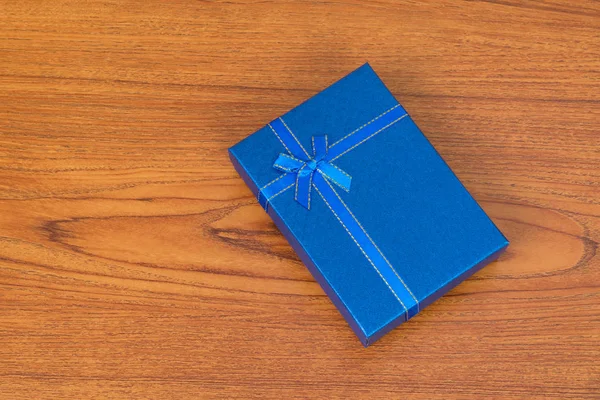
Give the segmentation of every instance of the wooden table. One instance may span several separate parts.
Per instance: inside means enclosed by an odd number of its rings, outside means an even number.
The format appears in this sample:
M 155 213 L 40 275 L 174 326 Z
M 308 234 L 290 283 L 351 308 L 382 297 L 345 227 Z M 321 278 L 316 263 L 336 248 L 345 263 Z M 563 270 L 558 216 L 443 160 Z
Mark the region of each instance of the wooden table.
M 5 399 L 168 398 L 374 399 L 600 398 L 600 47 L 600 3 L 589 1 L 293 1 L 141 1 L 3 1 L 0 7 L 0 397 Z M 513 244 L 501 258 L 373 346 L 365 350 L 231 167 L 225 149 L 368 60 L 472 193 Z

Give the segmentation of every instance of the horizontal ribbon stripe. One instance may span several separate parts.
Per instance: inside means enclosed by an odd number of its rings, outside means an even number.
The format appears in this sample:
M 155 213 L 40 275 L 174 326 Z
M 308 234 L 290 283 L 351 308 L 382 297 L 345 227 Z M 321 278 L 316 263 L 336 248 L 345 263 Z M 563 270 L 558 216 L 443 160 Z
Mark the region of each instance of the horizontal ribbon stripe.
M 332 162 L 407 116 L 406 112 L 400 106 L 396 105 L 328 147 L 327 136 L 313 136 L 312 141 L 313 156 L 309 155 L 300 142 L 282 118 L 272 121 L 268 126 L 277 137 L 288 153 L 280 153 L 272 167 L 285 173 L 259 189 L 258 201 L 266 211 L 271 200 L 288 189 L 295 187 L 294 199 L 309 210 L 312 188 L 318 192 L 328 207 L 404 309 L 406 321 L 419 311 L 419 305 L 416 298 L 339 195 L 332 185 L 332 183 L 346 191 L 350 190 L 352 177 L 336 166 Z
M 325 159 L 327 161 L 333 161 L 364 142 L 402 119 L 408 115 L 402 107 L 394 107 L 370 122 L 345 137 L 331 146 Z

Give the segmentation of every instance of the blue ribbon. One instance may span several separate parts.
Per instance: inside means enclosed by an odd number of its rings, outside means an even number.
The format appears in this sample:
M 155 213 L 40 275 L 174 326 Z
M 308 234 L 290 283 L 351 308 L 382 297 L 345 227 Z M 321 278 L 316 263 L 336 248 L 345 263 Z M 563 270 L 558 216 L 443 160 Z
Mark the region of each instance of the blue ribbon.
M 406 321 L 419 311 L 419 305 L 416 298 L 392 266 L 336 191 L 333 184 L 348 192 L 353 178 L 333 164 L 335 160 L 407 116 L 406 112 L 398 104 L 339 140 L 330 146 L 328 145 L 327 136 L 312 136 L 312 157 L 306 150 L 281 117 L 273 121 L 268 126 L 286 149 L 286 153 L 280 153 L 273 165 L 275 169 L 285 173 L 260 189 L 258 199 L 263 208 L 268 211 L 269 201 L 290 188 L 295 187 L 295 200 L 309 210 L 310 206 L 312 187 L 321 196 L 325 203 L 338 220 L 405 310 Z

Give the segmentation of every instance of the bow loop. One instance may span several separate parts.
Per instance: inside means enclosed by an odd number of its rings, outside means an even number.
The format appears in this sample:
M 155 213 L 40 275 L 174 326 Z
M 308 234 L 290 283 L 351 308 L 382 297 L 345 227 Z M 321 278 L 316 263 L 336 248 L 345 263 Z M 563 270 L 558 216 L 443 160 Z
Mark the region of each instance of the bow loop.
M 287 154 L 280 153 L 273 165 L 274 168 L 281 171 L 289 173 L 298 172 L 305 164 L 305 162 Z
M 351 180 L 351 176 L 332 164 L 323 162 L 319 166 L 317 170 L 326 178 L 330 181 L 338 186 L 347 192 L 350 190 Z

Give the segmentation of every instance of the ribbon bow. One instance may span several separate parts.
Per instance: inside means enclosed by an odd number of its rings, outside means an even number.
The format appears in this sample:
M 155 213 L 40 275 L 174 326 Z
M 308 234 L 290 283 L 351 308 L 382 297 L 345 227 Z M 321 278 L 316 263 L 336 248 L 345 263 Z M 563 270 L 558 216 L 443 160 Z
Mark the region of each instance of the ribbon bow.
M 331 163 L 327 156 L 328 151 L 327 136 L 313 136 L 312 139 L 313 158 L 300 159 L 285 153 L 280 153 L 273 166 L 276 169 L 288 173 L 292 173 L 296 174 L 296 181 L 295 200 L 308 209 L 310 209 L 310 198 L 313 176 L 315 173 L 319 173 L 326 179 L 348 192 L 351 184 L 351 176 L 346 173 Z

